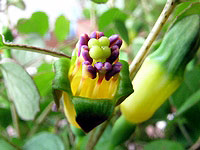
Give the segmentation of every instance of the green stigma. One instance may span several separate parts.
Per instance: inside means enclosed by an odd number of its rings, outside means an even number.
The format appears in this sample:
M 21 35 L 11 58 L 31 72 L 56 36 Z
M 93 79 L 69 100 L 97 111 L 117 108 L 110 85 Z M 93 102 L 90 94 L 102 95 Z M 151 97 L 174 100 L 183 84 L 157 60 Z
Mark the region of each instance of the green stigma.
M 111 53 L 111 49 L 109 48 L 110 42 L 110 40 L 106 37 L 104 36 L 98 39 L 95 39 L 93 38 L 88 41 L 88 46 L 90 50 L 89 49 L 89 54 L 91 58 L 97 61 L 99 61 L 103 62 L 107 59 L 106 58 L 110 57 Z

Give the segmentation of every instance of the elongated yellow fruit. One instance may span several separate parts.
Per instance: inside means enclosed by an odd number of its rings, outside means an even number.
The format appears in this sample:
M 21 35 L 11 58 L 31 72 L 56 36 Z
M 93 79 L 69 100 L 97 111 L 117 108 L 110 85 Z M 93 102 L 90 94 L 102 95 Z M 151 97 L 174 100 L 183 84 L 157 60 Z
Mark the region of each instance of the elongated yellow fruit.
M 121 105 L 121 109 L 122 113 L 126 120 L 132 123 L 140 123 L 145 121 L 149 119 L 154 113 L 180 85 L 183 79 L 185 68 L 188 63 L 194 56 L 199 47 L 200 31 L 200 20 L 198 15 L 191 15 L 193 16 L 186 17 L 174 25 L 170 31 L 166 34 L 160 47 L 156 51 L 146 58 L 141 68 L 132 82 L 135 92 L 128 97 Z
M 162 66 L 162 65 L 155 61 L 149 58 L 147 58 L 142 66 L 140 70 L 137 74 L 132 83 L 134 87 L 135 91 L 135 93 L 129 96 L 126 100 L 126 101 L 121 104 L 121 110 L 123 114 L 127 120 L 133 123 L 139 123 L 149 119 L 160 106 L 177 88 L 180 84 L 182 80 L 182 78 L 178 76 L 172 77 L 174 76 L 169 75 L 166 71 Z

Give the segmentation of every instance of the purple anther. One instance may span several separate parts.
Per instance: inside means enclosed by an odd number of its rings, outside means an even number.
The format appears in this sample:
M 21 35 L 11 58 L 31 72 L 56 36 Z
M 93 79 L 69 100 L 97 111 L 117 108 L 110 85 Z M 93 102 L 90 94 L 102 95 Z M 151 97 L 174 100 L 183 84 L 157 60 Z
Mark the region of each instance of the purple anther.
M 115 44 L 116 45 L 119 47 L 119 50 L 122 44 L 122 40 L 120 39 L 119 38 Z
M 85 50 L 89 51 L 89 49 L 87 45 L 83 45 L 81 48 Z
M 78 52 L 78 56 L 80 56 L 81 52 L 81 47 L 84 45 L 88 45 L 88 42 L 90 38 L 89 37 L 87 34 L 83 34 L 80 36 L 79 43 Z
M 110 42 L 110 46 L 108 47 L 112 47 L 114 44 L 115 46 L 115 44 L 119 38 L 119 35 L 115 34 L 116 35 L 113 35 L 109 37 Z
M 119 50 L 117 49 L 112 52 L 110 57 L 106 59 L 106 61 L 111 63 L 111 64 L 118 58 L 119 54 Z
M 111 47 L 111 52 L 112 52 L 119 49 L 120 48 L 116 45 L 115 45 Z
M 102 70 L 103 66 L 103 63 L 101 62 L 96 62 L 98 63 L 94 64 L 94 67 L 98 70 Z
M 90 63 L 91 65 L 93 61 L 94 60 L 90 57 L 88 47 L 85 45 L 83 45 L 81 49 L 82 55 L 85 61 L 89 61 Z
M 105 62 L 104 65 L 104 67 L 106 71 L 110 71 L 112 69 L 112 65 L 108 62 Z
M 87 66 L 92 64 L 88 61 L 85 61 L 81 64 L 83 65 L 87 65 Z
M 103 32 L 95 31 L 91 33 L 90 38 L 100 39 L 99 38 L 105 35 L 104 34 Z
M 96 74 L 97 72 L 95 68 L 91 65 L 90 66 L 89 64 L 87 69 L 90 74 L 91 74 L 91 78 L 93 79 L 96 78 Z
M 122 68 L 122 64 L 119 62 L 117 63 L 112 66 L 112 70 L 108 71 L 105 76 L 105 78 L 108 82 L 110 79 L 110 78 L 120 72 L 121 68 Z
M 58 109 L 55 103 L 53 103 L 51 110 L 54 112 L 58 112 Z

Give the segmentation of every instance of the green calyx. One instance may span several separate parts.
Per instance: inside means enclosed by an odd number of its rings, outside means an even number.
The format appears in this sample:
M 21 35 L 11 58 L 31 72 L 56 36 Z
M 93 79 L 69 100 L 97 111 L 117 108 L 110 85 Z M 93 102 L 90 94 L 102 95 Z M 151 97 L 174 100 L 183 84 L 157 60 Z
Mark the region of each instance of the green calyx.
M 98 97 L 94 99 L 83 97 L 78 97 L 73 95 L 72 92 L 70 82 L 70 78 L 69 80 L 68 74 L 70 66 L 70 62 L 72 66 L 73 59 L 70 61 L 70 59 L 64 58 L 60 58 L 60 59 L 56 61 L 54 65 L 55 71 L 55 77 L 53 83 L 53 91 L 55 103 L 59 106 L 61 96 L 63 91 L 67 93 L 69 96 L 70 101 L 73 103 L 75 111 L 76 111 L 76 117 L 75 119 L 83 131 L 88 132 L 111 117 L 112 114 L 116 105 L 120 104 L 123 100 L 133 92 L 133 88 L 129 76 L 129 72 L 128 63 L 125 61 L 121 60 L 122 65 L 122 69 L 119 74 L 119 81 L 118 85 L 117 90 L 113 99 L 99 99 Z
M 199 47 L 200 41 L 200 16 L 198 15 L 192 15 L 187 17 L 186 17 L 181 20 L 174 25 L 166 35 L 163 40 L 160 47 L 153 53 L 149 57 L 154 60 L 157 61 L 164 66 L 168 73 L 169 73 L 173 76 L 178 75 L 182 76 L 184 72 L 185 68 L 189 61 L 193 58 Z
M 98 39 L 95 39 L 93 38 L 88 41 L 89 53 L 90 57 L 97 61 L 104 62 L 105 62 L 106 58 L 110 57 L 111 53 L 111 49 L 109 48 L 110 42 L 108 38 L 104 36 Z

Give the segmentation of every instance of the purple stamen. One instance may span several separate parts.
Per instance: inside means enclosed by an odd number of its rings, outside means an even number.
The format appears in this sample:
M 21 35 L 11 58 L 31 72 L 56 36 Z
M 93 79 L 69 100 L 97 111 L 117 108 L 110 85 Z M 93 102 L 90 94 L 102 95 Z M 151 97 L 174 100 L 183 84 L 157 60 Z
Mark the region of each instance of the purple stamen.
M 104 65 L 104 67 L 106 71 L 110 71 L 112 69 L 112 65 L 108 62 L 105 62 Z
M 119 38 L 115 44 L 116 45 L 119 47 L 119 50 L 122 44 L 122 40 L 120 39 Z
M 94 60 L 90 57 L 89 52 L 88 46 L 84 45 L 83 45 L 81 49 L 82 55 L 85 61 L 89 61 L 90 63 L 91 65 L 93 61 Z
M 110 79 L 110 78 L 120 72 L 122 65 L 119 61 L 118 63 L 114 64 L 112 68 L 112 70 L 108 71 L 105 76 L 105 78 L 108 82 Z
M 83 65 L 87 65 L 87 66 L 92 64 L 88 61 L 85 61 L 81 64 Z
M 103 32 L 95 31 L 91 33 L 90 38 L 100 39 L 99 38 L 105 35 L 104 34 Z
M 90 66 L 89 64 L 87 69 L 90 74 L 91 74 L 91 78 L 94 79 L 96 78 L 96 72 L 97 72 L 95 68 L 91 65 Z
M 80 56 L 81 52 L 81 47 L 84 45 L 88 45 L 88 42 L 90 38 L 89 37 L 87 34 L 82 34 L 80 37 L 78 51 L 78 56 Z
M 111 52 L 115 51 L 116 50 L 120 48 L 116 45 L 115 45 L 111 47 Z
M 110 46 L 108 47 L 112 47 L 114 44 L 115 46 L 115 44 L 118 40 L 119 39 L 119 35 L 116 34 L 109 37 L 110 42 Z
M 98 63 L 94 64 L 94 67 L 98 70 L 102 70 L 103 66 L 103 63 L 101 62 L 96 62 Z
M 110 57 L 106 59 L 106 61 L 111 63 L 111 64 L 118 58 L 119 54 L 119 49 L 117 49 L 112 52 Z

